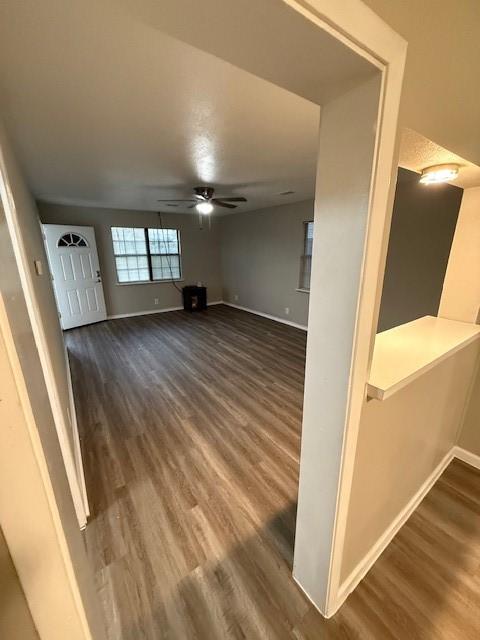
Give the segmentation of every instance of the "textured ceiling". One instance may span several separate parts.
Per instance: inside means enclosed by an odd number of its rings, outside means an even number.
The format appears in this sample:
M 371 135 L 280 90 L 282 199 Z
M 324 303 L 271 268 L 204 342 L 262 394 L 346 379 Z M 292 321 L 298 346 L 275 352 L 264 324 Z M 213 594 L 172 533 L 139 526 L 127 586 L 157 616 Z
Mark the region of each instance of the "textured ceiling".
M 450 183 L 463 188 L 467 188 L 480 186 L 480 167 L 473 164 L 434 143 L 416 132 L 409 129 L 403 129 L 402 134 L 399 164 L 402 167 L 413 171 L 420 172 L 425 168 L 438 164 L 456 163 L 460 165 L 459 176 Z
M 158 209 L 157 198 L 189 197 L 192 187 L 204 184 L 216 186 L 218 195 L 243 195 L 249 200 L 236 211 L 248 210 L 313 197 L 316 165 L 319 107 L 306 97 L 319 101 L 371 73 L 371 68 L 329 36 L 318 37 L 318 30 L 278 0 L 204 0 L 201 13 L 193 0 L 69 0 L 3 0 L 0 4 L 0 83 L 2 115 L 36 198 L 56 203 L 152 210 Z M 212 54 L 218 47 L 229 50 L 229 63 Z M 186 43 L 192 40 L 210 53 Z M 272 28 L 265 32 L 265 14 Z M 295 192 L 287 197 L 278 194 L 286 190 Z M 255 68 L 263 79 L 248 72 Z
M 480 166 L 480 91 L 479 72 L 480 50 L 480 0 L 362 0 L 369 6 L 408 42 L 407 59 L 403 85 L 400 121 L 402 125 L 419 132 L 427 138 Z

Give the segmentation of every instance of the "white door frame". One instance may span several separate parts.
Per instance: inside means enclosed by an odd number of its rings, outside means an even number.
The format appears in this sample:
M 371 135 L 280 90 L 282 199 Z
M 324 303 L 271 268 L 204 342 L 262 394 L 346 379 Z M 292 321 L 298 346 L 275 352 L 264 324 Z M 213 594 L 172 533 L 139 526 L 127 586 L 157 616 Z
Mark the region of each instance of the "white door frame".
M 85 225 L 75 225 L 53 224 L 42 224 L 43 237 L 52 279 L 54 292 L 62 329 L 69 329 L 105 320 L 107 316 L 94 227 Z M 72 247 L 73 253 L 69 255 L 70 259 L 73 281 L 66 280 L 65 270 L 62 252 L 69 251 L 69 247 L 57 247 L 61 235 L 73 233 L 81 237 L 87 246 L 79 247 Z M 67 305 L 69 283 L 77 282 L 77 266 L 82 273 L 83 279 L 78 280 L 83 287 L 76 288 L 79 310 L 78 318 L 67 309 L 70 305 L 69 299 Z M 96 311 L 83 311 L 83 304 L 90 306 L 87 293 L 87 289 L 93 290 L 97 307 Z M 89 263 L 86 267 L 90 269 L 91 275 L 90 279 L 85 277 L 85 266 L 82 260 L 82 255 L 85 251 L 89 251 Z M 78 296 L 78 290 L 82 288 L 82 295 Z M 85 316 L 89 316 L 87 321 Z
M 71 450 L 67 433 L 70 425 L 66 424 L 56 383 L 50 354 L 40 314 L 34 292 L 34 284 L 28 267 L 30 258 L 27 254 L 22 238 L 19 232 L 16 203 L 8 186 L 10 182 L 2 151 L 0 148 L 0 192 L 5 217 L 10 235 L 32 329 L 40 360 L 53 415 L 74 505 L 80 529 L 85 528 L 89 514 L 88 500 L 82 463 L 77 470 L 76 457 L 79 464 L 82 462 L 75 407 L 72 393 L 69 410 L 74 441 L 78 442 L 75 452 Z M 67 376 L 71 375 L 66 348 L 64 346 L 67 369 Z M 40 221 L 38 221 L 40 234 Z M 47 258 L 44 252 L 45 262 Z
M 346 326 L 343 339 L 352 341 L 348 369 L 348 380 L 331 384 L 332 371 L 336 371 L 334 358 L 330 357 L 331 371 L 327 369 L 325 354 L 319 347 L 325 344 L 321 334 L 328 330 L 324 321 L 321 307 L 328 295 L 322 297 L 325 279 L 325 257 L 314 248 L 310 301 L 300 475 L 293 577 L 320 612 L 327 617 L 332 616 L 342 604 L 345 596 L 340 589 L 340 578 L 346 528 L 361 410 L 365 397 L 376 332 L 395 188 L 398 153 L 397 128 L 407 43 L 361 2 L 346 0 L 340 3 L 333 0 L 283 0 L 307 18 L 336 37 L 354 51 L 374 64 L 381 72 L 382 80 L 375 129 L 376 133 L 363 245 L 363 255 L 360 271 L 342 274 L 338 279 L 337 299 L 330 291 L 330 303 L 338 304 L 338 292 L 348 295 L 341 281 L 351 275 L 357 277 L 356 307 L 353 332 Z M 329 163 L 320 150 L 317 176 L 329 172 Z M 326 117 L 335 122 L 335 105 L 329 110 L 323 105 L 321 119 Z M 338 332 L 332 331 L 330 347 L 338 341 Z M 316 199 L 315 214 L 326 211 Z M 338 199 L 342 199 L 342 187 L 337 190 Z M 324 415 L 317 409 L 324 402 Z M 325 525 L 321 518 L 333 518 Z M 328 223 L 323 229 L 329 235 Z M 331 233 L 334 244 L 336 232 Z

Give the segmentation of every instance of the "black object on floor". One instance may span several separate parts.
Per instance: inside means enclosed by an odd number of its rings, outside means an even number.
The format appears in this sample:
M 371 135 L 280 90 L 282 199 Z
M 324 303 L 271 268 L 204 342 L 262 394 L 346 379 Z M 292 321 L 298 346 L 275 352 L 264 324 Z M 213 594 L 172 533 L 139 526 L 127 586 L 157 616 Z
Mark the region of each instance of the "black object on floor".
M 188 311 L 196 311 L 205 310 L 207 307 L 207 292 L 206 287 L 192 286 L 186 286 L 182 288 L 183 294 L 183 299 L 184 309 Z

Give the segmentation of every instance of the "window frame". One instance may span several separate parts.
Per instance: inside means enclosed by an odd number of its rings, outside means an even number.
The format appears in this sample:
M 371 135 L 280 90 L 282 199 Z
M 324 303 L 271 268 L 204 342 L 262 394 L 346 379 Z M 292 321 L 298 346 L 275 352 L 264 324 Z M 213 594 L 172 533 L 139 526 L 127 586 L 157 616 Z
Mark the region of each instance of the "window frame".
M 313 252 L 313 227 L 314 221 L 313 219 L 303 220 L 303 238 L 302 253 L 300 257 L 300 267 L 298 291 L 309 293 L 310 291 L 311 271 L 311 267 Z M 306 270 L 305 267 L 307 257 L 310 258 L 309 281 L 309 287 L 304 286 Z M 307 253 L 308 235 L 309 225 L 312 224 L 312 248 L 311 253 Z
M 116 276 L 117 285 L 132 285 L 177 282 L 183 280 L 182 257 L 180 235 L 180 230 L 176 228 L 150 227 L 127 227 L 111 226 L 110 231 Z M 113 229 L 143 229 L 145 241 L 146 253 L 124 254 L 119 254 L 115 253 L 115 241 L 113 235 Z M 141 257 L 147 257 L 147 263 L 149 279 L 143 280 L 132 280 L 120 281 L 117 264 L 117 258 Z M 177 241 L 178 253 L 151 253 L 150 244 L 149 230 L 168 231 L 175 231 Z M 172 278 L 153 278 L 153 271 L 152 256 L 157 257 L 157 256 L 178 257 L 178 262 L 179 276 Z
M 89 244 L 86 238 L 82 234 L 75 232 L 72 231 L 68 232 L 64 232 L 58 239 L 56 246 L 58 248 L 89 248 Z M 78 242 L 73 242 L 73 238 L 74 236 L 78 238 Z M 70 238 L 70 242 L 66 240 L 67 236 L 71 237 Z
M 147 227 L 145 231 L 147 246 L 147 252 L 150 276 L 150 282 L 174 282 L 182 280 L 182 271 L 181 252 L 180 233 L 178 228 L 171 228 L 167 229 L 162 227 Z M 176 231 L 176 240 L 178 251 L 177 253 L 152 253 L 150 247 L 150 241 L 149 232 L 150 230 L 171 231 Z M 153 278 L 153 268 L 152 257 L 178 257 L 178 266 L 179 274 L 178 278 Z M 171 272 L 171 266 L 169 266 L 170 270 Z

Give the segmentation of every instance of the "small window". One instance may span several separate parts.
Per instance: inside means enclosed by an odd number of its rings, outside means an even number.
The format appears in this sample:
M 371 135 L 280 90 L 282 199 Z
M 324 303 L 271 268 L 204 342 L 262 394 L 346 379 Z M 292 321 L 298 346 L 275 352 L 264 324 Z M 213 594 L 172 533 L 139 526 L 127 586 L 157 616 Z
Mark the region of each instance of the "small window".
M 312 260 L 313 238 L 313 221 L 308 221 L 303 223 L 304 227 L 303 256 L 302 254 L 301 258 L 300 275 L 299 288 L 310 291 L 311 264 Z
M 59 240 L 57 244 L 58 247 L 88 247 L 87 241 L 81 235 L 74 233 L 65 233 Z
M 128 228 L 113 227 L 111 230 L 118 282 L 122 283 L 131 282 L 144 282 L 164 280 L 177 280 L 181 278 L 180 246 L 179 233 L 176 229 L 162 229 Z

